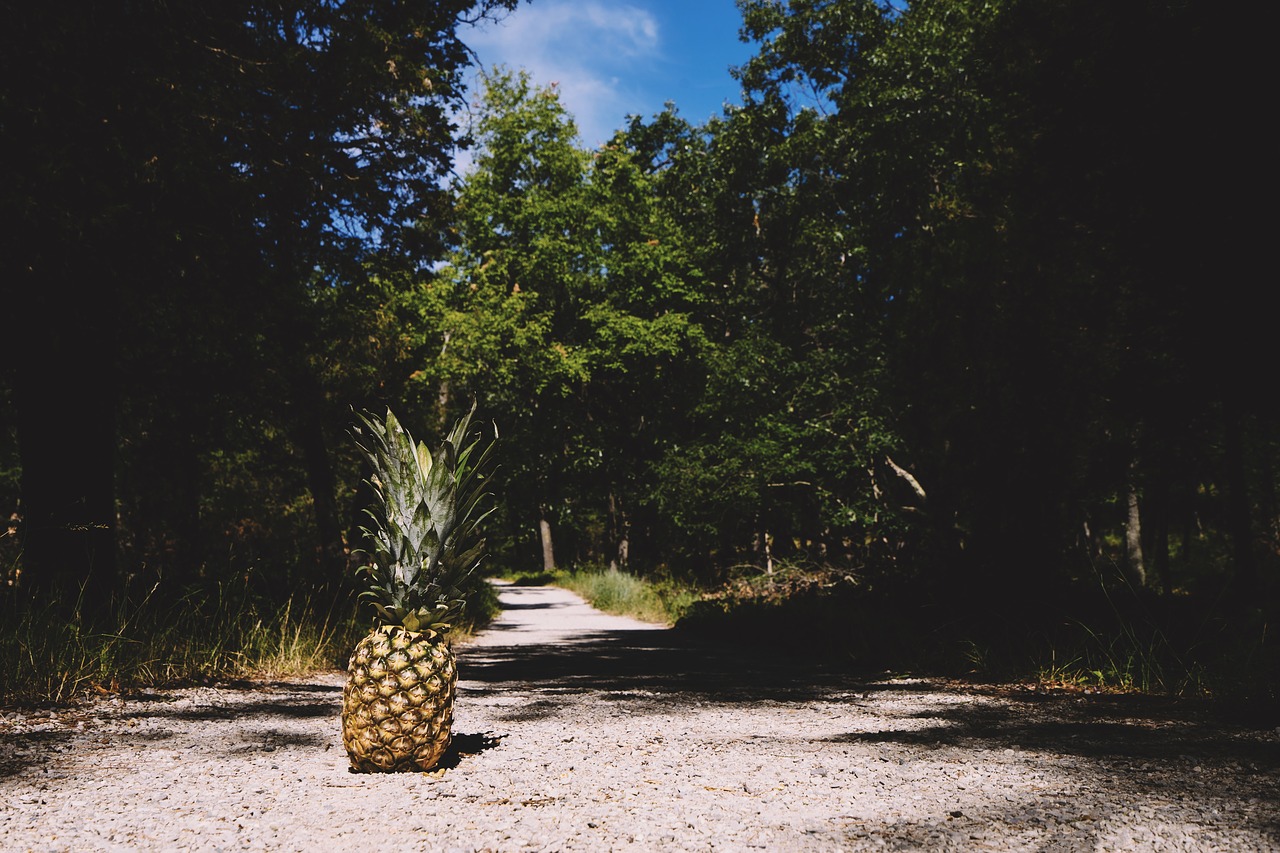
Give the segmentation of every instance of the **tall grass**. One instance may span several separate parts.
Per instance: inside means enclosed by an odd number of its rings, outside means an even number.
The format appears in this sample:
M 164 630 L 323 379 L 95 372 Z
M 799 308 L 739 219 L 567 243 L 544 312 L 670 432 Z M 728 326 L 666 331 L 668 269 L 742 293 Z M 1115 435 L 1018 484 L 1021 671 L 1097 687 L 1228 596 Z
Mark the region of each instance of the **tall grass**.
M 579 595 L 596 608 L 608 613 L 660 624 L 674 624 L 697 599 L 699 594 L 690 587 L 667 581 L 644 579 L 613 568 L 585 567 L 533 575 L 518 575 L 511 578 L 517 582 L 545 583 L 565 588 Z
M 1212 620 L 1212 608 L 1198 616 L 1166 612 L 1171 601 L 1158 600 L 1151 591 L 1134 587 L 1116 565 L 1104 568 L 1095 564 L 1092 593 L 1074 608 L 1081 615 L 1066 619 L 1049 644 L 1047 663 L 1041 662 L 1036 675 L 1040 684 L 1111 691 L 1203 696 L 1209 692 L 1208 675 L 1197 648 Z
M 274 606 L 226 583 L 208 590 L 187 590 L 173 598 L 156 586 L 137 599 L 122 598 L 107 616 L 88 624 L 80 618 L 81 609 L 34 605 L 11 593 L 0 605 L 5 610 L 0 635 L 0 700 L 64 702 L 90 690 L 110 691 L 142 687 L 246 677 L 284 678 L 335 667 L 359 631 L 349 610 L 298 597 Z
M 595 607 L 605 612 L 628 616 L 639 620 L 660 623 L 668 621 L 668 616 L 662 601 L 656 592 L 639 578 L 621 571 L 607 569 L 564 574 L 559 580 L 559 584 L 581 596 Z
M 345 668 L 350 651 L 371 626 L 373 620 L 358 611 L 347 596 L 321 598 L 298 594 L 278 603 L 251 590 L 252 577 L 174 592 L 158 585 L 135 596 L 122 596 L 106 615 L 89 622 L 81 619 L 83 601 L 70 606 L 35 605 L 13 590 L 0 590 L 0 702 L 64 702 L 91 691 L 110 691 L 235 679 L 275 679 Z M 469 603 L 464 621 L 454 627 L 453 637 L 463 639 L 491 620 L 499 608 L 490 586 L 478 580 L 465 591 Z
M 1189 664 L 1158 629 L 1126 622 L 1106 629 L 1097 628 L 1076 620 L 1074 640 L 1064 638 L 1048 650 L 1048 661 L 1037 666 L 1035 680 L 1044 686 L 1092 689 L 1104 692 L 1160 693 L 1178 695 L 1204 695 L 1207 691 L 1203 668 L 1194 662 Z

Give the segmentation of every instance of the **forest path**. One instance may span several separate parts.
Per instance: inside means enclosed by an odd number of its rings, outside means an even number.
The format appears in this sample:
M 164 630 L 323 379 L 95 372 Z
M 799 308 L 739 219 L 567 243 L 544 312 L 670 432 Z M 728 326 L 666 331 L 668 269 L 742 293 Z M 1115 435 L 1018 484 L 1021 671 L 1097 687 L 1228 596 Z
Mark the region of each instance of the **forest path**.
M 530 850 L 1280 850 L 1280 734 L 1209 723 L 1181 704 L 1130 697 L 1059 696 L 922 679 L 857 680 L 847 674 L 694 643 L 677 632 L 598 613 L 563 589 L 504 586 L 504 612 L 489 630 L 459 649 L 461 677 L 451 752 L 430 774 L 350 774 L 337 725 L 343 673 L 326 673 L 302 681 L 185 689 L 106 699 L 72 710 L 0 714 L 0 850 L 253 850 L 358 849 L 363 851 Z

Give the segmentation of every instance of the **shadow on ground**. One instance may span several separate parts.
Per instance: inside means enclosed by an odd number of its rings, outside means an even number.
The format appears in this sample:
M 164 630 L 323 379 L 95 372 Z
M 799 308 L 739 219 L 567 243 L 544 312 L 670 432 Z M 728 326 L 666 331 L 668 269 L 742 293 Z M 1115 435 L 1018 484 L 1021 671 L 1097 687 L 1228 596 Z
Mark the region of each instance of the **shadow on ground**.
M 622 630 L 590 632 L 568 641 L 536 645 L 523 644 L 470 646 L 458 648 L 460 677 L 478 692 L 502 691 L 514 685 L 533 685 L 549 691 L 601 691 L 606 699 L 631 700 L 641 693 L 657 693 L 668 701 L 706 702 L 810 701 L 825 698 L 833 691 L 850 685 L 849 675 L 820 667 L 797 667 L 796 662 L 764 653 L 748 655 L 697 640 L 674 630 Z
M 1011 748 L 1044 750 L 1090 758 L 1185 759 L 1215 763 L 1235 762 L 1261 769 L 1280 769 L 1280 743 L 1264 734 L 1215 719 L 1203 702 L 1142 696 L 1092 695 L 1077 693 L 1050 695 L 943 680 L 904 680 L 833 665 L 713 643 L 697 635 L 674 629 L 597 631 L 572 641 L 549 644 L 472 645 L 458 648 L 464 695 L 483 697 L 530 691 L 527 700 L 506 710 L 503 718 L 514 721 L 550 718 L 564 712 L 563 694 L 596 693 L 605 714 L 613 704 L 631 714 L 666 714 L 695 707 L 822 702 L 853 706 L 885 692 L 903 691 L 931 694 L 983 693 L 1003 701 L 966 703 L 942 702 L 917 716 L 937 725 L 902 725 L 889 718 L 882 731 L 848 733 L 842 740 L 925 746 L 961 745 L 984 749 Z
M 1018 704 L 996 709 L 951 708 L 928 716 L 941 724 L 907 730 L 888 729 L 874 732 L 854 732 L 830 739 L 834 742 L 857 743 L 889 743 L 930 748 L 949 746 L 1023 750 L 1093 758 L 1113 758 L 1160 762 L 1177 761 L 1211 766 L 1240 766 L 1247 769 L 1280 770 L 1280 743 L 1241 737 L 1239 733 L 1223 730 L 1211 724 L 1166 724 L 1116 715 L 1114 710 L 1081 703 L 1062 704 L 1048 719 Z
M 474 734 L 464 734 L 455 732 L 444 755 L 436 766 L 437 769 L 448 770 L 458 767 L 462 760 L 499 746 L 503 736 L 490 733 Z
M 251 691 L 252 700 L 225 704 L 176 707 L 164 703 L 170 697 L 157 697 L 143 706 L 127 709 L 123 716 L 136 718 L 157 717 L 198 721 L 224 721 L 254 718 L 305 718 L 331 716 L 339 713 L 341 705 L 341 687 L 329 685 L 288 685 L 287 689 L 295 694 L 274 695 L 255 691 L 274 689 L 278 686 L 257 685 L 234 688 L 239 691 Z
M 22 733 L 8 732 L 0 735 L 0 779 L 19 775 L 31 768 L 47 763 L 53 754 L 68 749 L 71 738 L 70 732 L 61 731 L 34 731 Z

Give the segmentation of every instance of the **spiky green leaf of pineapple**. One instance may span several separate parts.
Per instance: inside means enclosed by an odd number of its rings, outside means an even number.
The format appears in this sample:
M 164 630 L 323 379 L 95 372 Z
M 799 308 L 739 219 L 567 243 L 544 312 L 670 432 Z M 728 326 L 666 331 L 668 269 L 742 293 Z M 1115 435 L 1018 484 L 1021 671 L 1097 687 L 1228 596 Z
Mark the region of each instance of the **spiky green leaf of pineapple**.
M 474 408 L 460 420 L 435 452 L 415 441 L 388 409 L 385 419 L 363 414 L 354 435 L 374 471 L 369 479 L 379 498 L 367 512 L 373 524 L 363 530 L 370 541 L 369 562 L 363 569 L 369 585 L 360 595 L 374 604 L 379 624 L 357 647 L 351 658 L 343 708 L 343 738 L 353 767 L 360 771 L 427 770 L 440 760 L 449 742 L 457 667 L 446 634 L 466 606 L 461 589 L 483 557 L 485 545 L 478 527 L 492 509 L 482 509 L 494 441 L 479 450 L 480 437 L 466 438 Z
M 433 455 L 425 443 L 417 443 L 390 410 L 383 420 L 371 415 L 358 415 L 364 428 L 355 430 L 356 441 L 373 468 L 370 483 L 379 497 L 375 505 L 366 511 L 373 524 L 363 529 L 371 543 L 370 561 L 364 568 L 369 585 L 362 595 L 373 603 L 383 623 L 416 631 L 447 631 L 461 614 L 464 606 L 461 590 L 483 556 L 485 543 L 479 535 L 479 526 L 493 509 L 481 510 L 494 442 L 488 442 L 481 451 L 479 435 L 466 440 L 473 412 L 460 419 Z

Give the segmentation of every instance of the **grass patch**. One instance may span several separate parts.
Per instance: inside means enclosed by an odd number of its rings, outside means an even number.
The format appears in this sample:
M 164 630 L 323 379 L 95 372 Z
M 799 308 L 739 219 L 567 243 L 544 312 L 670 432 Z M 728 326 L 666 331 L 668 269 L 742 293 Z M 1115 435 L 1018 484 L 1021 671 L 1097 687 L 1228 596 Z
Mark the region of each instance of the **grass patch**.
M 1079 622 L 1074 629 L 1075 638 L 1064 646 L 1069 656 L 1063 661 L 1058 646 L 1048 651 L 1048 661 L 1037 666 L 1033 680 L 1041 686 L 1111 693 L 1159 693 L 1177 695 L 1206 695 L 1210 692 L 1204 680 L 1202 668 L 1197 665 L 1187 666 L 1157 629 L 1141 633 L 1132 625 L 1123 625 L 1113 632 L 1098 630 Z
M 626 616 L 647 622 L 664 623 L 668 622 L 668 614 L 661 598 L 653 588 L 637 577 L 621 571 L 607 570 L 593 570 L 567 573 L 558 580 L 558 584 L 578 594 L 598 609 L 608 613 Z
M 674 625 L 700 596 L 693 588 L 670 581 L 645 579 L 616 569 L 593 567 L 585 567 L 572 570 L 557 570 L 553 572 L 519 573 L 509 575 L 504 578 L 518 585 L 547 585 L 558 586 L 578 594 L 593 606 L 604 612 L 660 624 Z
M 298 596 L 274 607 L 224 583 L 207 590 L 189 590 L 166 600 L 157 586 L 138 599 L 124 599 L 94 625 L 79 619 L 79 606 L 71 610 L 48 605 L 35 605 L 10 595 L 2 602 L 6 618 L 0 632 L 0 700 L 66 702 L 90 690 L 114 691 L 233 678 L 282 678 L 333 668 L 358 631 L 351 615 Z
M 93 626 L 78 618 L 79 607 L 69 608 L 34 605 L 12 592 L 0 597 L 0 702 L 66 702 L 91 691 L 117 691 L 235 679 L 268 679 L 304 676 L 315 672 L 345 668 L 352 648 L 373 624 L 346 599 L 320 600 L 298 595 L 278 604 L 253 595 L 244 584 L 221 583 L 205 589 L 189 589 L 175 596 L 157 587 L 134 599 L 125 598 Z M 491 620 L 500 608 L 489 584 L 476 581 L 468 591 L 467 618 L 455 627 L 453 637 L 463 640 Z

